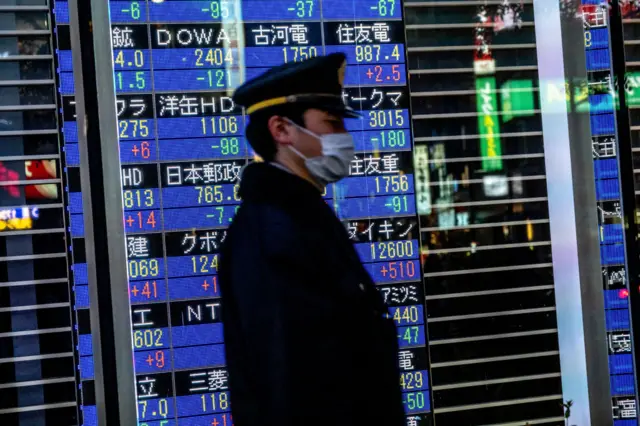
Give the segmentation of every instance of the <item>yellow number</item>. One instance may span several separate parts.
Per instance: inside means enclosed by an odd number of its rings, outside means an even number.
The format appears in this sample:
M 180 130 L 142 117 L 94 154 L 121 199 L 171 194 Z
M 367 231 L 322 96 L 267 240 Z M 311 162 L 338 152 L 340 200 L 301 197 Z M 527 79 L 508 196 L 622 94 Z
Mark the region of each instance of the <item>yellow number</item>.
M 219 203 L 223 201 L 223 192 L 221 186 L 196 186 L 195 188 L 198 192 L 198 204 L 204 204 Z
M 317 48 L 313 46 L 294 46 L 290 47 L 283 47 L 284 63 L 291 61 L 295 62 L 303 61 L 310 58 L 318 56 Z
M 125 52 L 121 51 L 117 54 L 115 61 L 114 62 L 122 67 L 124 67 L 125 63 L 124 57 L 124 53 Z
M 227 393 L 220 393 L 219 396 L 219 405 L 220 409 L 227 409 L 229 405 L 228 401 L 228 397 Z
M 143 348 L 147 348 L 162 347 L 162 337 L 163 333 L 161 329 L 147 329 L 145 330 L 138 330 L 134 331 L 134 347 L 138 349 Z
M 128 264 L 129 276 L 131 278 L 140 278 L 157 276 L 159 272 L 159 265 L 157 259 L 141 259 L 137 260 L 129 260 Z
M 424 384 L 424 377 L 421 371 L 415 372 L 407 372 L 401 374 L 401 386 L 403 390 L 414 390 L 421 389 Z
M 154 201 L 153 198 L 153 191 L 150 189 L 146 189 L 144 190 L 127 190 L 123 192 L 124 204 L 126 208 L 132 208 L 136 207 L 139 208 L 143 206 L 149 207 L 153 206 Z
M 148 401 L 138 401 L 139 407 L 140 409 L 140 404 L 142 404 L 142 412 L 140 415 L 141 418 L 144 418 L 146 415 L 146 413 Z
M 592 36 L 591 31 L 585 31 L 584 33 L 584 37 L 585 47 L 591 47 L 592 45 Z
M 392 56 L 397 60 L 400 60 L 400 56 L 399 47 L 398 45 L 395 45 L 391 55 Z
M 234 184 L 234 200 L 237 201 L 241 201 L 241 196 L 240 198 L 239 192 L 240 186 L 236 184 L 235 186 Z
M 120 138 L 128 138 L 147 137 L 149 134 L 148 120 L 119 120 Z M 128 132 L 130 126 L 132 128 L 131 132 Z
M 370 127 L 375 128 L 381 128 L 389 126 L 404 126 L 404 117 L 402 114 L 402 110 L 397 110 L 387 111 L 381 110 L 379 111 L 369 111 L 369 121 Z
M 225 64 L 233 64 L 233 55 L 231 50 L 227 50 L 226 52 L 222 49 L 207 49 L 205 55 L 205 50 L 201 49 L 196 49 L 194 53 L 195 53 L 196 57 L 196 66 L 202 67 L 206 65 L 205 62 L 212 66 L 221 66 Z
M 158 403 L 158 411 L 161 416 L 166 418 L 168 414 L 168 403 L 166 399 L 160 399 Z
M 380 49 L 381 49 L 380 45 L 356 45 L 356 58 L 357 62 L 370 62 L 379 61 L 380 57 Z
M 376 192 L 393 192 L 395 193 L 408 191 L 409 187 L 409 183 L 407 175 L 396 175 L 394 176 L 379 176 L 375 178 L 376 184 Z
M 144 66 L 144 55 L 142 51 L 140 50 L 136 50 L 134 53 L 134 63 L 136 67 L 140 67 L 139 68 Z
M 130 137 L 126 134 L 128 127 L 128 122 L 123 120 L 121 121 L 119 121 L 120 133 L 120 138 L 126 138 Z
M 230 134 L 237 133 L 238 129 L 237 118 L 235 117 L 211 117 L 208 119 L 204 117 L 201 119 L 203 135 L 213 134 L 211 135 L 222 134 Z
M 218 256 L 214 254 L 211 258 L 205 254 L 200 256 L 192 256 L 193 273 L 212 273 L 217 271 L 218 265 Z

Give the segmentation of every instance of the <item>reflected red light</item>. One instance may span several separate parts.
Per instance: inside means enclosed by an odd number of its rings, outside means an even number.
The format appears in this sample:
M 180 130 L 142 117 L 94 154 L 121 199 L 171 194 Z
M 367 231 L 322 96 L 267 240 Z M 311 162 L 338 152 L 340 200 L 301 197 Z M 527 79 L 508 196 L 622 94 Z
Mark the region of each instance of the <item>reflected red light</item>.
M 623 289 L 619 291 L 619 298 L 623 299 L 628 297 L 629 295 L 629 291 L 627 289 Z

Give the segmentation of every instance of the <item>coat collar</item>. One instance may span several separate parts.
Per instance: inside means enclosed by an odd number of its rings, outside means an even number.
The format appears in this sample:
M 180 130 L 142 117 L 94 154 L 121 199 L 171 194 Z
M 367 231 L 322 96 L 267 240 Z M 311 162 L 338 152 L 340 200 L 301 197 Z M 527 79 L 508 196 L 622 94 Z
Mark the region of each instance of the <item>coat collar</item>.
M 245 200 L 250 201 L 262 202 L 267 201 L 275 203 L 287 205 L 297 203 L 318 201 L 322 200 L 321 194 L 315 186 L 298 176 L 274 166 L 266 163 L 252 163 L 245 167 L 241 176 L 239 195 Z

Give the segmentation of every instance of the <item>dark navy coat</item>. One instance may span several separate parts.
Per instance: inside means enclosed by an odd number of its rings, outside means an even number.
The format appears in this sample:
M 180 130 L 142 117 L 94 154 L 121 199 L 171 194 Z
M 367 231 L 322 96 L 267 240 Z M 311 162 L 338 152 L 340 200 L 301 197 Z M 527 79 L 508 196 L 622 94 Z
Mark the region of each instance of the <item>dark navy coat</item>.
M 313 185 L 298 177 L 269 164 L 255 163 L 245 168 L 240 186 L 240 194 L 244 200 L 229 230 L 221 254 L 219 275 L 222 297 L 222 314 L 234 426 L 401 426 L 405 424 L 397 366 L 397 332 L 393 321 L 383 316 L 386 308 L 370 277 L 363 267 L 344 227 Z

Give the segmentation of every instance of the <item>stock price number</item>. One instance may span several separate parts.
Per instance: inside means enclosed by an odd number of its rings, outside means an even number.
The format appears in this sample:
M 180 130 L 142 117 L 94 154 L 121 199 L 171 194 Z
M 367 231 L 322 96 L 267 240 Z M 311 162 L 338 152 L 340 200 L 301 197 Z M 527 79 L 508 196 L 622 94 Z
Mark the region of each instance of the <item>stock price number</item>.
M 193 274 L 210 274 L 217 273 L 219 258 L 218 260 L 218 255 L 202 255 L 198 256 L 192 256 L 191 258 L 193 270 Z
M 316 46 L 293 46 L 282 48 L 285 63 L 290 62 L 294 62 L 303 61 L 318 56 L 318 52 Z
M 153 356 L 150 352 L 147 352 L 147 355 L 144 361 L 147 364 L 151 367 L 158 369 L 162 369 L 166 366 L 165 357 L 165 351 L 161 350 L 153 352 Z
M 221 393 L 203 394 L 201 395 L 202 411 L 207 413 L 224 411 L 230 409 L 229 395 L 228 392 L 219 392 Z
M 230 14 L 229 0 L 214 0 L 209 3 L 209 9 L 202 9 L 202 10 L 210 13 L 211 18 L 218 19 L 222 18 L 224 19 L 229 18 Z
M 373 67 L 369 67 L 365 74 L 369 81 L 373 81 L 377 83 L 390 82 L 401 82 L 402 80 L 401 65 L 396 64 L 389 67 L 387 66 L 377 65 Z
M 394 45 L 389 54 L 386 54 L 388 46 L 383 46 L 376 44 L 371 45 L 355 45 L 355 54 L 356 62 L 361 63 L 376 63 L 387 60 L 387 61 L 392 58 L 396 61 L 400 61 L 401 57 L 399 45 Z M 374 67 L 374 69 L 378 67 Z M 382 72 L 381 68 L 380 72 Z M 398 73 L 399 75 L 399 68 Z
M 138 189 L 136 190 L 127 190 L 123 191 L 124 206 L 129 209 L 138 208 L 153 207 L 154 203 L 154 198 L 152 189 Z
M 154 259 L 134 259 L 128 261 L 128 268 L 129 278 L 135 279 L 140 278 L 157 277 L 159 274 L 159 264 L 158 260 Z
M 149 127 L 148 120 L 120 120 L 118 124 L 119 126 L 119 136 L 121 139 L 132 138 L 144 138 L 149 136 Z
M 159 417 L 166 418 L 170 415 L 169 411 L 169 404 L 167 399 L 160 399 L 158 400 L 144 400 L 138 401 L 138 415 L 140 419 L 153 418 L 157 418 Z
M 377 10 L 378 15 L 381 17 L 391 17 L 395 14 L 397 6 L 397 0 L 375 0 L 375 5 L 370 7 L 373 10 Z
M 194 187 L 198 194 L 198 204 L 217 204 L 222 203 L 225 201 L 240 201 L 240 198 L 238 194 L 239 189 L 239 185 L 234 185 L 233 197 L 229 196 L 225 197 L 224 191 L 224 187 L 220 185 L 214 186 L 198 186 Z
M 207 71 L 207 77 L 197 77 L 198 80 L 207 82 L 209 88 L 226 88 L 231 86 L 231 73 L 230 73 L 223 69 L 211 69 Z
M 403 193 L 409 191 L 409 180 L 407 175 L 395 175 L 391 176 L 375 176 L 376 190 L 377 193 Z
M 133 335 L 134 349 L 153 349 L 160 348 L 165 346 L 163 336 L 163 329 L 146 329 L 144 330 L 134 330 Z
M 130 82 L 128 82 L 130 76 L 131 76 L 130 72 L 123 76 L 123 72 L 116 72 L 116 86 L 117 90 L 124 90 L 131 89 L 144 90 L 146 87 L 145 71 L 136 71 L 133 75 L 133 80 Z
M 150 300 L 158 298 L 158 288 L 157 283 L 154 279 L 154 281 L 147 281 L 143 283 L 139 282 L 133 284 L 130 289 L 130 293 L 137 298 L 139 294 L 143 298 Z M 141 288 L 138 287 L 140 284 Z
M 238 131 L 238 122 L 237 117 L 218 116 L 218 117 L 201 117 L 202 132 L 204 136 L 215 135 L 223 135 L 236 134 Z
M 414 244 L 410 239 L 405 241 L 391 241 L 371 243 L 371 256 L 372 260 L 382 260 L 395 259 L 410 258 L 414 256 Z
M 415 279 L 417 275 L 416 272 L 416 266 L 414 261 L 400 261 L 398 262 L 390 262 L 382 265 L 380 271 L 381 275 L 385 278 L 393 280 L 406 280 Z
M 411 392 L 403 394 L 403 403 L 405 407 L 407 412 L 413 412 L 424 411 L 429 410 L 430 406 L 428 399 L 425 395 L 426 392 Z
M 310 18 L 313 16 L 314 6 L 314 0 L 297 0 L 293 6 L 288 8 L 288 11 L 294 12 L 298 18 Z
M 126 231 L 131 232 L 143 230 L 151 230 L 155 229 L 157 223 L 155 217 L 155 211 L 145 212 L 138 211 L 138 212 L 131 214 L 126 214 L 127 218 L 125 219 Z
M 396 323 L 400 325 L 415 324 L 421 323 L 419 307 L 415 306 L 404 306 L 402 307 L 392 308 L 390 316 Z
M 400 347 L 407 346 L 422 344 L 421 333 L 421 326 L 409 326 L 407 327 L 402 327 L 397 330 L 401 333 L 398 336 L 401 342 Z
M 425 372 L 421 371 L 413 371 L 409 372 L 403 372 L 400 377 L 400 384 L 403 391 L 420 390 L 427 388 L 427 380 Z
M 240 207 L 238 204 L 237 206 L 215 207 L 213 209 L 214 213 L 206 214 L 206 219 L 212 219 L 220 225 L 224 225 L 232 222 L 233 218 L 237 212 Z
M 405 126 L 405 121 L 404 116 L 402 110 L 379 110 L 377 111 L 369 111 L 369 126 L 372 128 L 398 127 Z
M 228 138 L 221 138 L 218 145 L 212 145 L 212 148 L 219 151 L 221 155 L 226 156 L 232 156 L 239 155 L 240 151 L 240 142 L 239 138 L 235 137 Z
M 231 50 L 226 50 L 219 48 L 213 48 L 211 49 L 195 49 L 196 63 L 194 64 L 198 67 L 211 66 L 218 66 L 233 65 L 233 55 Z
M 409 203 L 408 198 L 405 194 L 404 196 L 396 196 L 390 197 L 386 203 L 385 202 L 385 207 L 389 208 L 395 213 L 409 213 Z
M 403 148 L 407 146 L 406 136 L 405 131 L 401 130 L 390 130 L 388 131 L 383 131 L 379 132 L 379 137 L 371 138 L 371 140 L 374 144 L 374 148 L 378 143 L 380 148 L 384 149 L 391 148 Z M 401 114 L 400 119 L 403 123 L 404 119 Z M 371 112 L 375 113 L 375 111 L 369 111 Z
M 145 64 L 144 56 L 144 52 L 141 50 L 128 51 L 120 50 L 117 54 L 113 62 L 121 68 L 128 68 L 132 67 L 139 68 L 143 68 Z

